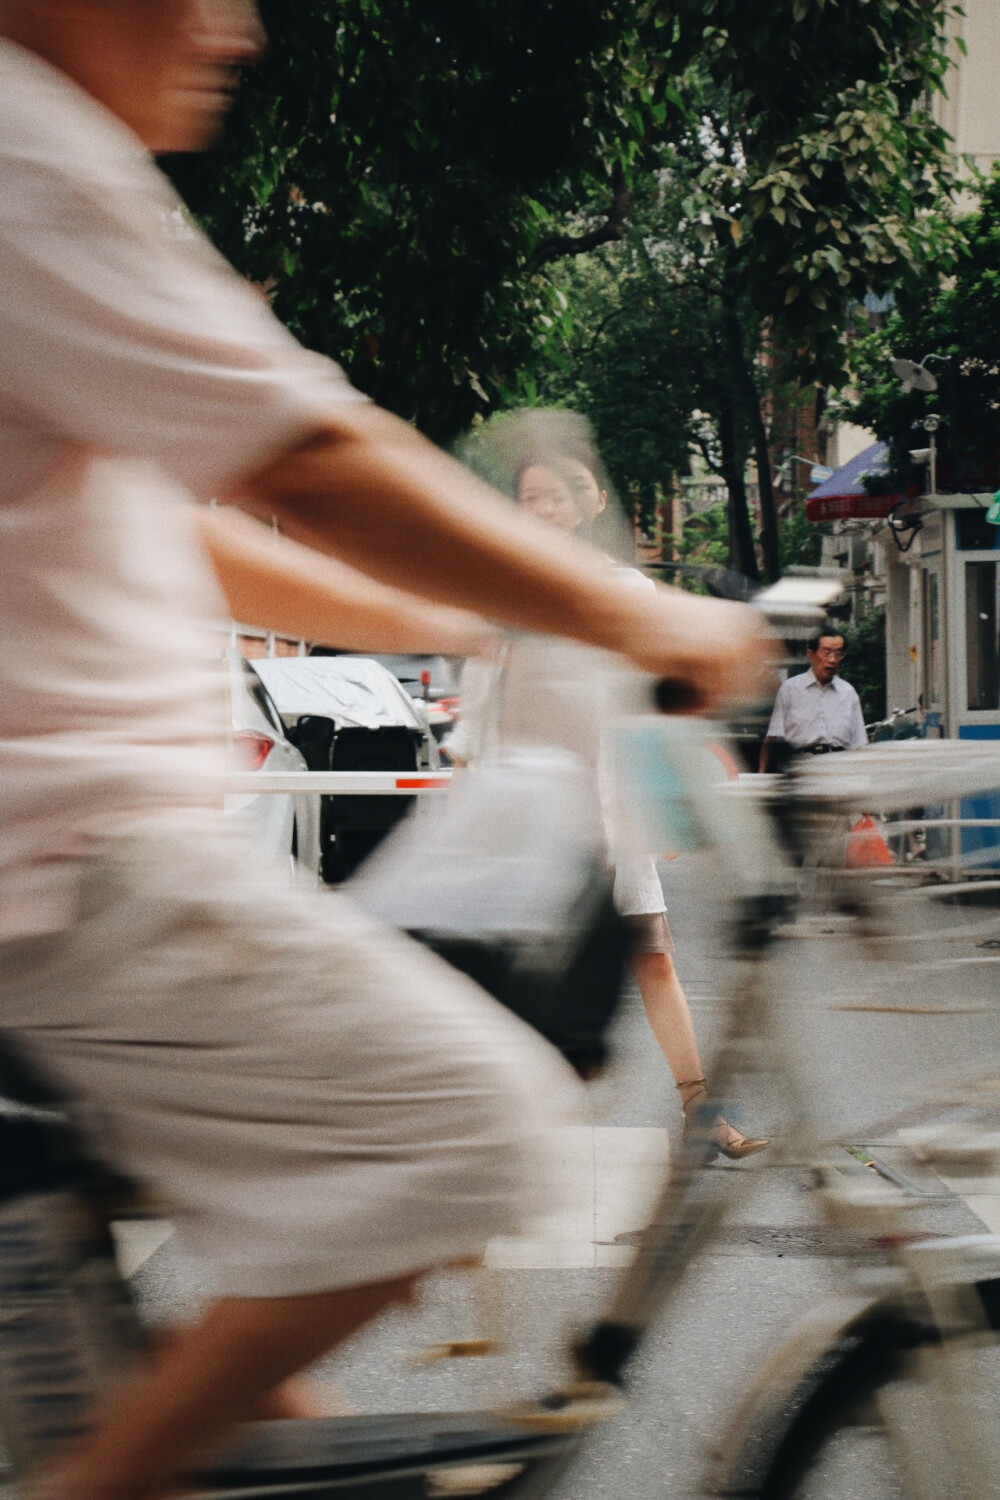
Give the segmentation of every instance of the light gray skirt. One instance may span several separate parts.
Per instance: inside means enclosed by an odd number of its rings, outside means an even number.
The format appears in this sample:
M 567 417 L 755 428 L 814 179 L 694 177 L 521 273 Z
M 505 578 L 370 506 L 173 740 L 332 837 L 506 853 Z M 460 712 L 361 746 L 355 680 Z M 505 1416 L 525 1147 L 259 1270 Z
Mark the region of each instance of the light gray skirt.
M 218 1293 L 253 1296 L 288 1295 L 377 1282 L 480 1251 L 491 1236 L 516 1232 L 526 1216 L 558 1206 L 562 1191 L 548 1164 L 547 1137 L 556 1126 L 577 1118 L 580 1096 L 570 1069 L 535 1033 L 422 948 L 365 920 L 339 895 L 294 889 L 213 820 L 210 827 L 176 829 L 162 823 L 108 840 L 79 874 L 80 920 L 69 933 L 9 944 L 0 953 L 0 1021 L 55 1080 L 83 1101 L 95 1146 L 108 1160 L 167 1199 L 184 1247 L 202 1262 Z

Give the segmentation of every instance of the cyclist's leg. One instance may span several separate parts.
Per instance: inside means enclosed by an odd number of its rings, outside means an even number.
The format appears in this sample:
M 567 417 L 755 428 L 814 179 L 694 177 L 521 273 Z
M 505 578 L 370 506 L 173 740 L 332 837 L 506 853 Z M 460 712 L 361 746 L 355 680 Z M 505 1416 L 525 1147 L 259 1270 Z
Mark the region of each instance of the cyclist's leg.
M 487 1237 L 515 1231 L 526 1213 L 552 1207 L 558 1190 L 546 1174 L 545 1132 L 576 1095 L 564 1065 L 531 1032 L 424 950 L 362 920 L 334 896 L 307 898 L 256 874 L 244 851 L 158 832 L 124 840 L 84 882 L 85 919 L 64 941 L 44 946 L 42 960 L 0 973 L 4 1022 L 54 1076 L 97 1107 L 97 1143 L 115 1165 L 150 1183 L 177 1209 L 178 1240 L 199 1258 L 226 1302 L 145 1376 L 141 1388 L 79 1456 L 90 1494 L 102 1474 L 114 1494 L 141 1494 L 156 1474 L 123 1467 L 109 1455 L 156 1451 L 169 1434 L 180 1468 L 196 1446 L 262 1395 L 398 1295 L 424 1269 L 482 1251 Z M 211 1396 L 224 1404 L 196 1420 L 196 1412 Z
M 293 1373 L 318 1358 L 395 1302 L 407 1299 L 417 1277 L 407 1277 L 380 1284 L 288 1298 L 223 1299 L 213 1305 L 197 1325 L 173 1341 L 163 1355 L 136 1376 L 123 1399 L 120 1395 L 98 1418 L 94 1430 L 81 1448 L 36 1480 L 35 1493 L 65 1500 L 151 1500 L 172 1490 L 195 1453 L 204 1452 L 232 1424 L 259 1416 L 261 1399 Z
M 251 1420 L 258 1421 L 326 1419 L 354 1414 L 355 1408 L 340 1386 L 327 1380 L 319 1381 L 307 1375 L 296 1374 L 268 1390 L 254 1405 Z M 155 1331 L 146 1331 L 144 1353 L 147 1370 L 166 1359 L 167 1353 L 178 1340 L 189 1332 L 190 1322 L 177 1327 L 157 1326 Z

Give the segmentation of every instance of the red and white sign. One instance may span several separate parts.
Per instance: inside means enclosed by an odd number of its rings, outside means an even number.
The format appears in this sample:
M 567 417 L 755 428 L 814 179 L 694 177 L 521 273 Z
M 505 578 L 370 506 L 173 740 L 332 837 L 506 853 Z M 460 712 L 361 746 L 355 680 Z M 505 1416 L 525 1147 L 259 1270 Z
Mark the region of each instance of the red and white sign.
M 885 519 L 904 497 L 899 494 L 873 495 L 861 494 L 809 498 L 806 502 L 806 517 L 809 522 L 820 522 L 844 519 Z

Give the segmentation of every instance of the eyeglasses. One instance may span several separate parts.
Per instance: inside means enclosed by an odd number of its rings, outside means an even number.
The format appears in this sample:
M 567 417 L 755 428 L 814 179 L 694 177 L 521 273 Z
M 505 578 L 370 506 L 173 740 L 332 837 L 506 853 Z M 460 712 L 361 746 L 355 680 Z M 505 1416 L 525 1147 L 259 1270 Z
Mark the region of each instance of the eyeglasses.
M 846 652 L 842 649 L 819 648 L 813 653 L 817 656 L 836 661 L 842 660 Z

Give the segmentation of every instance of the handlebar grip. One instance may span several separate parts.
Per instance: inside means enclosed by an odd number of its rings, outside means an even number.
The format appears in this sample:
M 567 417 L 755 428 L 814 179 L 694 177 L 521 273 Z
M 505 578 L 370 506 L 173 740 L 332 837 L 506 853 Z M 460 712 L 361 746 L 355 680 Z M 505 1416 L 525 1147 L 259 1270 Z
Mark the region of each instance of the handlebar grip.
M 656 682 L 654 689 L 654 699 L 657 710 L 662 713 L 679 715 L 693 712 L 699 705 L 699 696 L 696 689 L 686 681 L 667 678 L 662 678 Z

